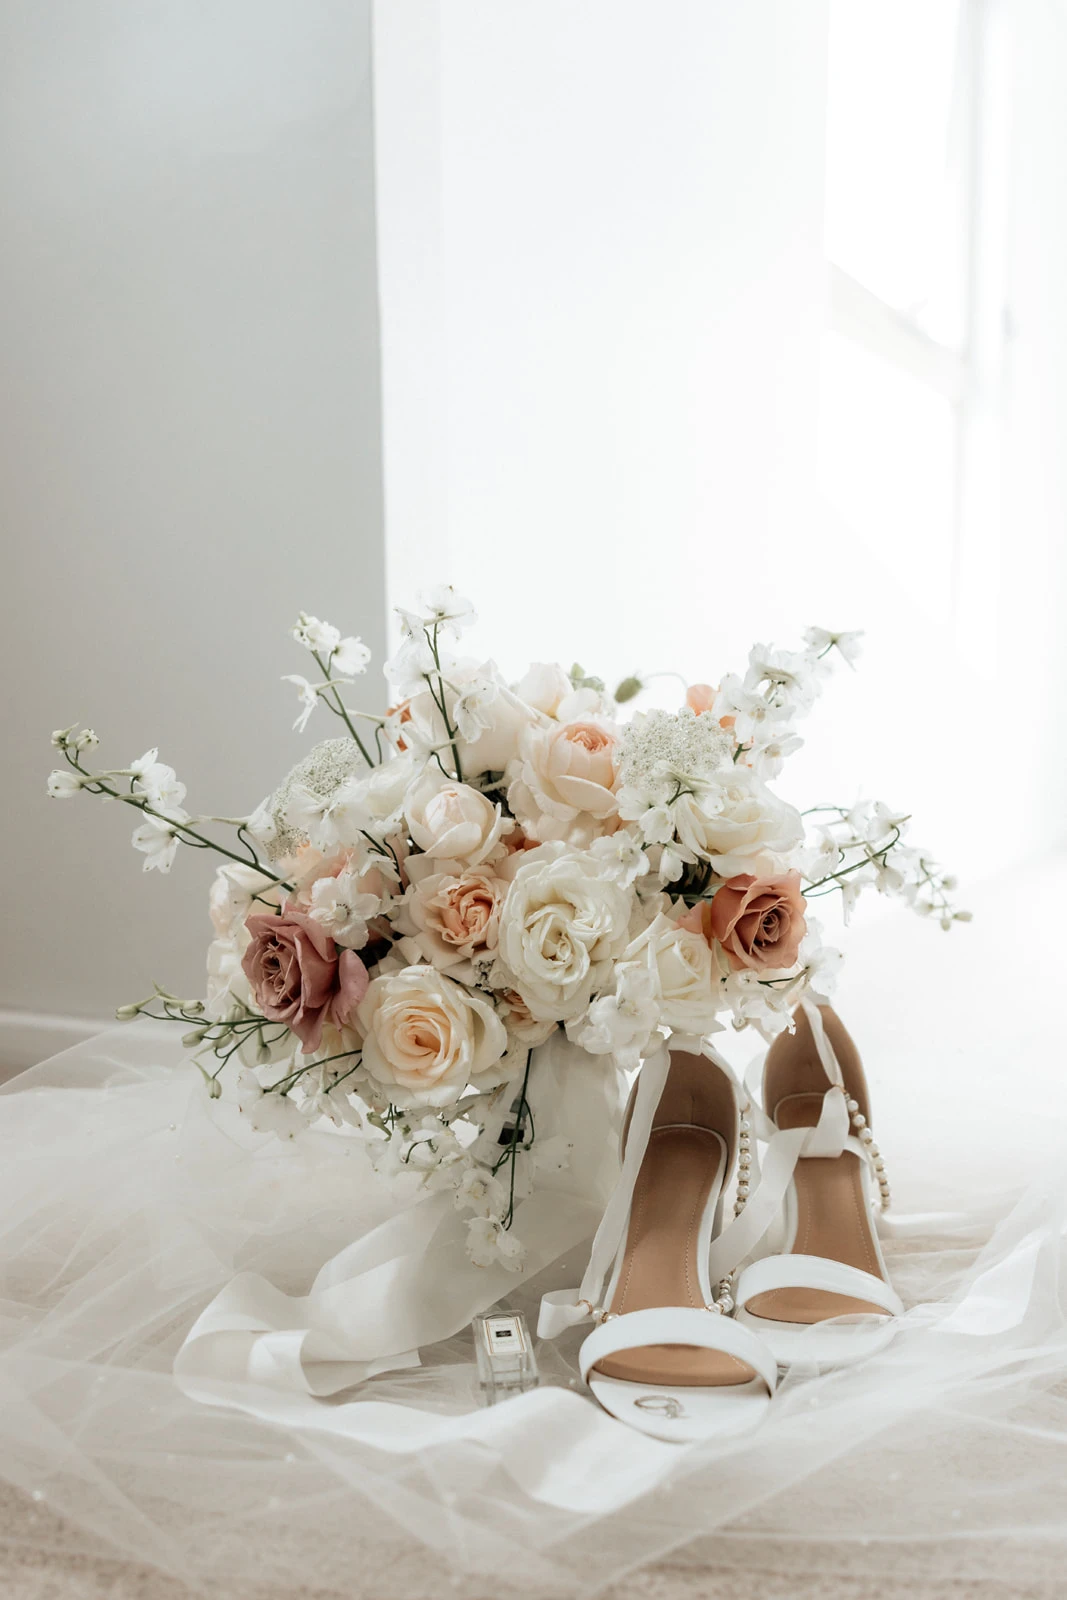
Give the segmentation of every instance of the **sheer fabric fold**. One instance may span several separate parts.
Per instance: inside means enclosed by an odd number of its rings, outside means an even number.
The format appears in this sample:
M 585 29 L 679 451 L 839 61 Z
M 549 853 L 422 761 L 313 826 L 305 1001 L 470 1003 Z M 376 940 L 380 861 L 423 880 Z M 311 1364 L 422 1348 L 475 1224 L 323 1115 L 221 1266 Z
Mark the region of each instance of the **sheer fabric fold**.
M 143 1562 L 205 1589 L 260 1582 L 351 1594 L 355 1553 L 364 1585 L 402 1582 L 424 1557 L 470 1578 L 471 1593 L 590 1595 L 633 1567 L 694 1541 L 691 1558 L 790 1574 L 818 1559 L 822 1570 L 1056 1581 L 1067 1558 L 1067 1184 L 1067 1148 L 1053 1153 L 1020 1195 L 947 1168 L 932 1173 L 892 1161 L 896 1206 L 884 1240 L 892 1277 L 909 1310 L 890 1348 L 856 1368 L 822 1375 L 794 1366 L 759 1431 L 729 1444 L 676 1448 L 631 1433 L 581 1394 L 575 1359 L 582 1329 L 539 1347 L 542 1389 L 498 1408 L 480 1408 L 469 1330 L 462 1326 L 421 1349 L 421 1366 L 400 1366 L 324 1398 L 251 1383 L 251 1409 L 182 1391 L 172 1367 L 196 1320 L 238 1274 L 252 1274 L 281 1296 L 306 1297 L 320 1268 L 396 1214 L 397 1204 L 353 1139 L 316 1131 L 289 1145 L 250 1133 L 231 1107 L 213 1105 L 179 1052 L 136 1024 L 72 1049 L 4 1087 L 0 1107 L 0 1477 L 30 1499 L 19 1537 L 50 1544 L 58 1515 L 85 1548 Z M 604 1129 L 582 1154 L 585 1189 L 560 1259 L 505 1287 L 504 1298 L 534 1321 L 541 1293 L 578 1281 L 614 1162 L 614 1128 Z M 617 1117 L 618 1097 L 590 1078 L 581 1086 L 583 1126 Z M 1020 1149 L 1024 1129 L 998 1127 L 989 1142 Z M 597 1073 L 603 1065 L 560 1061 L 553 1070 Z M 263 1391 L 275 1395 L 276 1411 L 253 1415 Z

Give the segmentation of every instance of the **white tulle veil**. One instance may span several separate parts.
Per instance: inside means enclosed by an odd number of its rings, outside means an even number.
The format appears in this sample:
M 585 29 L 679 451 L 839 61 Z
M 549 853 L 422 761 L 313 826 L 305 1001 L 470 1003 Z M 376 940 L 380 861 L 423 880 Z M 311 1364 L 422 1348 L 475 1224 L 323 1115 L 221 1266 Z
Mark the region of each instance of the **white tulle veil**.
M 0 1469 L 24 1501 L 18 1535 L 30 1548 L 55 1546 L 136 1560 L 216 1594 L 254 1583 L 338 1594 L 433 1593 L 447 1570 L 473 1594 L 592 1594 L 634 1566 L 692 1542 L 691 1559 L 797 1577 L 807 1572 L 971 1577 L 1055 1581 L 1067 1556 L 1063 1493 L 1067 1474 L 1067 1189 L 1063 1151 L 1016 1193 L 1010 1178 L 978 1192 L 966 1211 L 945 1210 L 945 1175 L 893 1165 L 899 1212 L 886 1241 L 893 1278 L 911 1309 L 897 1342 L 862 1367 L 818 1377 L 794 1368 L 760 1431 L 733 1444 L 682 1450 L 630 1433 L 575 1392 L 577 1335 L 541 1349 L 542 1389 L 502 1408 L 480 1410 L 469 1333 L 462 1329 L 422 1352 L 423 1364 L 383 1373 L 342 1396 L 312 1402 L 318 1415 L 265 1418 L 189 1396 L 174 1379 L 173 1360 L 200 1314 L 236 1272 L 252 1273 L 290 1294 L 304 1294 L 324 1263 L 393 1214 L 396 1201 L 370 1170 L 357 1142 L 316 1132 L 290 1146 L 250 1133 L 207 1100 L 198 1077 L 138 1024 L 78 1047 L 10 1083 L 0 1098 L 0 1252 L 4 1274 L 0 1368 Z M 532 1316 L 542 1289 L 577 1281 L 583 1250 L 572 1238 L 565 1259 L 513 1285 L 506 1299 Z M 384 1406 L 408 1408 L 389 1449 L 359 1421 Z M 590 1176 L 587 1203 L 610 1180 L 606 1168 Z

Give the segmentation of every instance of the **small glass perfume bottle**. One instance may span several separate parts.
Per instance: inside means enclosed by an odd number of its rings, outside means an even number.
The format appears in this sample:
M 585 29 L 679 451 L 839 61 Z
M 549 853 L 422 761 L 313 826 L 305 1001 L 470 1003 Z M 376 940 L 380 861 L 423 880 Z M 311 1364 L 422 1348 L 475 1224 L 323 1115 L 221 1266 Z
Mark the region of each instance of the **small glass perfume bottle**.
M 472 1321 L 478 1375 L 484 1404 L 488 1406 L 537 1387 L 539 1380 L 537 1366 L 525 1317 L 520 1312 L 500 1311 L 477 1316 Z

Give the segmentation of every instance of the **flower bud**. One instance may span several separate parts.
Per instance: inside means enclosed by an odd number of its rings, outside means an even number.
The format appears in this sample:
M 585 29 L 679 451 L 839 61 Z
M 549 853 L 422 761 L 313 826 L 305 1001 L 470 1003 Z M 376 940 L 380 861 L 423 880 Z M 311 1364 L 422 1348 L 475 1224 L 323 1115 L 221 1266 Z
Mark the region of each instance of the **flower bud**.
M 615 690 L 614 697 L 616 703 L 621 704 L 626 703 L 640 693 L 644 686 L 642 680 L 636 675 L 631 675 L 623 680 Z

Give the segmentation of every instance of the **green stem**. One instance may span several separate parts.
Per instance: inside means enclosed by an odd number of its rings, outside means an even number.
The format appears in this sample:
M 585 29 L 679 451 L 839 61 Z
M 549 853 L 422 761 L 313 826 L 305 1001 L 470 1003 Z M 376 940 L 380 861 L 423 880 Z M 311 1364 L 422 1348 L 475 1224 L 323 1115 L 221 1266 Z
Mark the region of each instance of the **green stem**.
M 865 855 L 863 859 L 845 868 L 827 875 L 806 887 L 804 891 L 805 897 L 810 897 L 813 892 L 828 883 L 839 880 L 867 866 L 880 863 L 884 867 L 887 856 L 902 837 L 900 828 L 894 828 L 894 837 L 878 850 Z
M 510 1163 L 509 1201 L 507 1211 L 501 1225 L 504 1231 L 510 1229 L 514 1215 L 514 1194 L 516 1174 L 516 1160 L 519 1147 L 520 1131 L 524 1124 L 524 1114 L 529 1110 L 526 1095 L 532 1060 L 533 1052 L 531 1048 L 528 1053 L 513 1127 L 511 1141 L 506 1152 L 492 1169 L 494 1175 L 505 1163 Z M 529 1149 L 532 1140 L 521 1148 Z
M 344 722 L 351 736 L 357 745 L 368 767 L 373 767 L 374 764 L 342 700 L 338 687 L 332 680 L 329 665 L 324 663 L 318 651 L 313 651 L 312 655 L 333 692 L 332 701 L 324 693 L 320 696 L 325 702 Z
M 86 785 L 93 793 L 103 793 L 164 822 L 175 832 L 184 836 L 184 842 L 194 842 L 197 846 L 210 849 L 243 866 L 251 866 L 269 880 L 281 887 L 291 891 L 293 885 L 265 868 L 255 855 L 251 861 L 199 833 L 188 824 L 177 821 L 152 807 L 144 798 L 131 794 L 125 794 L 85 770 L 76 759 L 66 752 L 69 764 L 89 781 Z
M 435 622 L 431 634 L 425 630 L 436 669 L 440 700 L 434 698 L 442 717 L 451 748 L 455 767 L 455 774 L 457 782 L 463 782 L 463 773 L 458 750 L 457 734 L 448 717 L 445 687 L 443 680 L 438 641 L 439 623 Z M 427 675 L 427 681 L 433 694 L 432 683 Z

